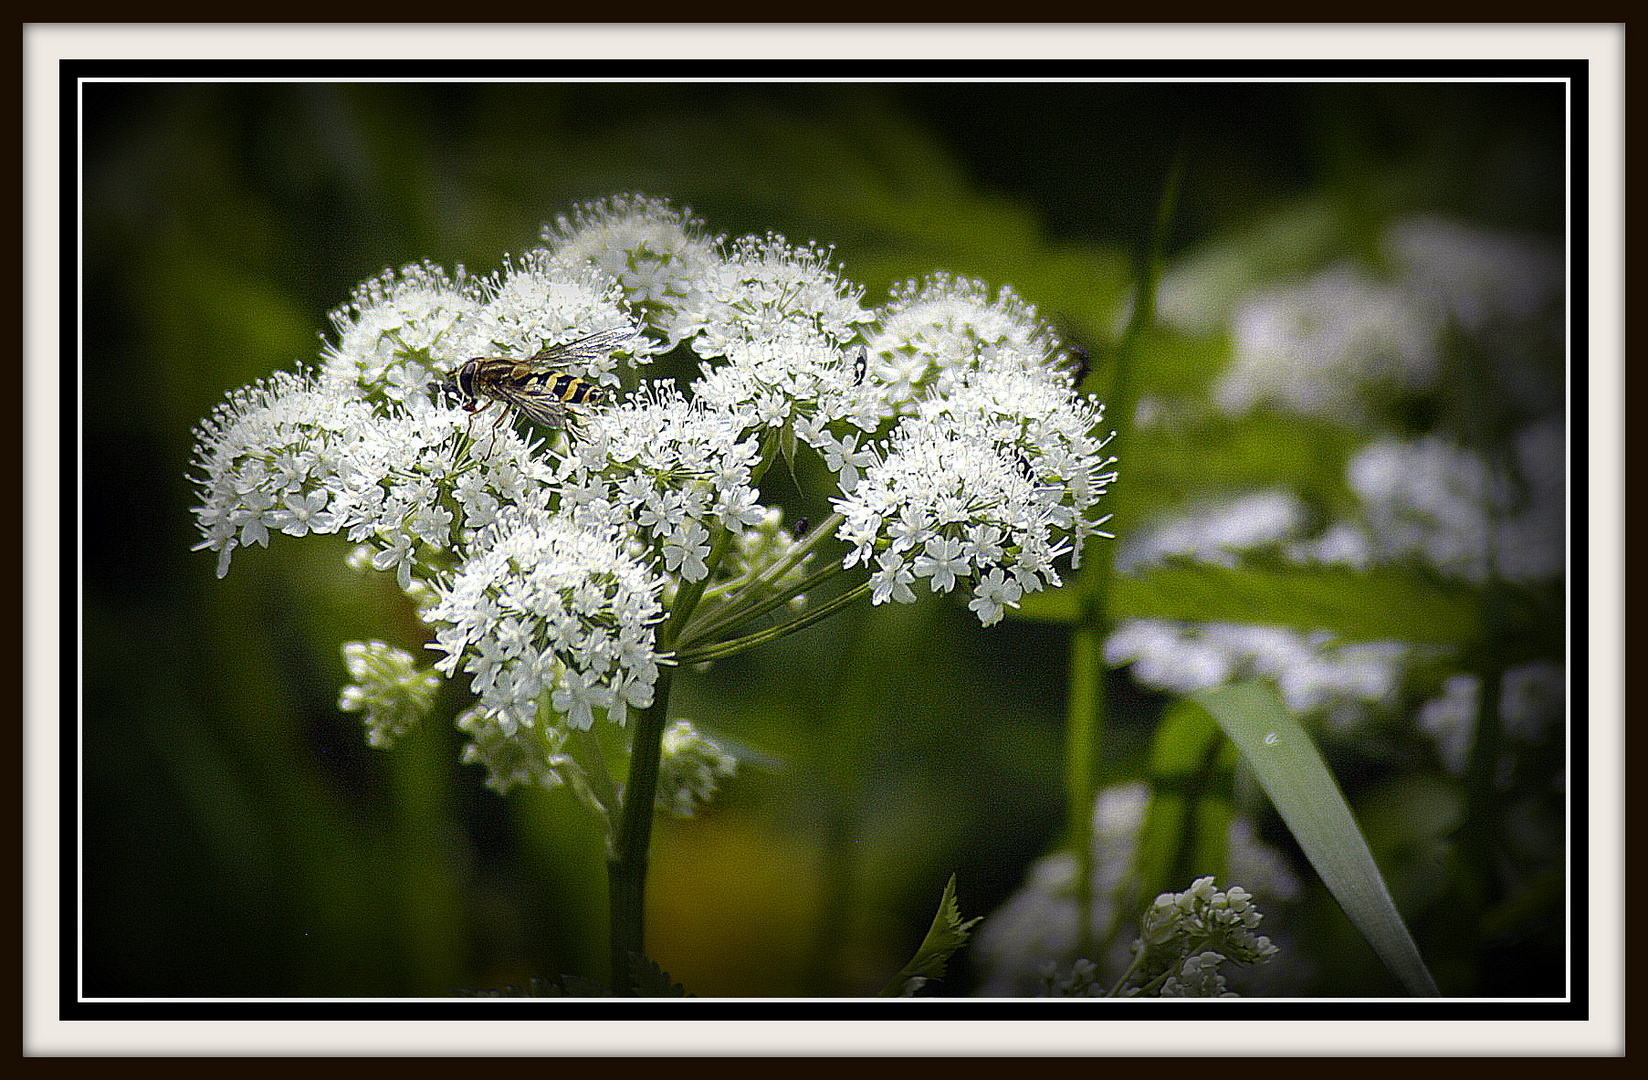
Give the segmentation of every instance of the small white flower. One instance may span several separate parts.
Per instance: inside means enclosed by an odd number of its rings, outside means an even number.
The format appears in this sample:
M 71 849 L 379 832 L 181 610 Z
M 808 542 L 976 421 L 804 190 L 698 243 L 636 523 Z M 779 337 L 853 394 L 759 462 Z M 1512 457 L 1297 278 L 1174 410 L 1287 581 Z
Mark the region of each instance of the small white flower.
M 673 531 L 662 549 L 666 568 L 672 572 L 680 572 L 685 581 L 701 581 L 708 572 L 704 559 L 709 553 L 709 531 L 697 521 L 682 521 Z
M 915 576 L 930 578 L 932 591 L 936 593 L 948 592 L 955 587 L 957 575 L 964 576 L 970 572 L 970 560 L 963 556 L 964 544 L 962 538 L 947 536 L 934 536 L 927 539 L 922 554 L 915 558 L 912 569 Z
M 769 233 L 765 237 L 747 236 L 734 242 L 721 260 L 707 268 L 695 279 L 692 295 L 681 303 L 671 339 L 690 337 L 695 351 L 706 357 L 725 355 L 736 343 L 788 337 L 815 337 L 838 346 L 850 341 L 873 316 L 860 305 L 863 288 L 844 281 L 830 265 L 831 250 L 813 245 L 793 246 L 781 235 Z
M 905 561 L 896 552 L 886 551 L 877 558 L 878 570 L 871 575 L 872 591 L 872 604 L 878 605 L 890 599 L 905 603 L 914 603 L 915 595 L 908 585 L 914 579 L 914 575 L 907 567 Z
M 331 532 L 335 526 L 335 516 L 323 513 L 330 494 L 324 489 L 318 489 L 307 494 L 287 494 L 284 499 L 284 508 L 273 511 L 268 515 L 269 524 L 291 536 L 303 536 L 310 532 Z
M 373 568 L 382 571 L 393 569 L 397 570 L 397 580 L 403 590 L 409 587 L 411 574 L 415 559 L 414 538 L 406 532 L 394 533 L 390 546 L 379 550 L 370 559 Z
M 869 445 L 859 448 L 860 434 L 849 432 L 838 440 L 832 438 L 826 433 L 821 433 L 814 444 L 822 450 L 827 468 L 837 474 L 839 485 L 843 493 L 849 493 L 856 487 L 861 475 L 861 470 L 877 463 L 879 459 L 874 447 Z
M 1008 578 L 999 567 L 994 567 L 979 579 L 975 588 L 975 596 L 969 603 L 969 607 L 979 618 L 982 625 L 992 625 L 1002 619 L 1005 607 L 1015 607 L 1022 594 L 1022 589 L 1018 582 Z

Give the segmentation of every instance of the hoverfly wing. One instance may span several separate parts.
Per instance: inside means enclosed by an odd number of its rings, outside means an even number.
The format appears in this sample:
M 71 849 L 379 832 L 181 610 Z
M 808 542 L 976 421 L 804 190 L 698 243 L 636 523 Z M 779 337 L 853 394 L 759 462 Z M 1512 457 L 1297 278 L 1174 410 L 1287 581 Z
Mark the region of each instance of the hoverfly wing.
M 527 361 L 535 368 L 579 365 L 602 359 L 638 337 L 638 331 L 626 326 L 599 331 L 573 341 L 546 346 Z
M 563 399 L 539 392 L 525 392 L 513 386 L 500 386 L 493 389 L 493 393 L 509 408 L 513 409 L 541 426 L 552 429 L 560 429 L 568 426 L 570 411 Z

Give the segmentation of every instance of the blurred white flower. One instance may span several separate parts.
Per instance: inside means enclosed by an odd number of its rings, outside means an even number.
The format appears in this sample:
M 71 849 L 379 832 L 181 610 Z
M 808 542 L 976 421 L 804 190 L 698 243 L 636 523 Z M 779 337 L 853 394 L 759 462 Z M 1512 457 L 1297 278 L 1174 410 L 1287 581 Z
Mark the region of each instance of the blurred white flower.
M 1343 262 L 1298 285 L 1273 289 L 1249 299 L 1236 313 L 1231 328 L 1233 354 L 1230 368 L 1213 389 L 1214 402 L 1227 414 L 1244 413 L 1264 403 L 1303 415 L 1345 419 L 1361 418 L 1371 395 L 1383 391 L 1429 387 L 1437 374 L 1441 358 L 1436 324 L 1404 289 Z
M 339 709 L 362 712 L 369 745 L 386 748 L 425 718 L 430 710 L 442 679 L 433 670 L 417 668 L 415 659 L 408 653 L 379 641 L 361 642 L 347 642 L 341 650 L 352 682 L 340 691 Z
M 989 997 L 1035 996 L 1044 989 L 1047 966 L 1063 967 L 1077 959 L 1079 923 L 1076 895 L 1076 859 L 1067 851 L 1057 851 L 1033 862 L 1022 888 L 981 923 L 972 945 L 982 973 L 979 995 Z M 1150 801 L 1150 786 L 1140 781 L 1104 789 L 1095 800 L 1090 925 L 1102 938 L 1113 925 L 1128 926 L 1141 916 L 1141 911 L 1119 911 L 1116 906 L 1117 891 L 1131 876 L 1139 836 Z M 1235 818 L 1229 829 L 1227 861 L 1229 879 L 1246 882 L 1256 896 L 1275 900 L 1289 900 L 1299 895 L 1300 883 L 1279 854 L 1258 840 L 1246 819 Z M 1105 957 L 1088 957 L 1106 988 L 1125 971 L 1131 959 L 1133 933 L 1118 933 Z M 1285 969 L 1266 974 L 1284 980 L 1290 976 Z

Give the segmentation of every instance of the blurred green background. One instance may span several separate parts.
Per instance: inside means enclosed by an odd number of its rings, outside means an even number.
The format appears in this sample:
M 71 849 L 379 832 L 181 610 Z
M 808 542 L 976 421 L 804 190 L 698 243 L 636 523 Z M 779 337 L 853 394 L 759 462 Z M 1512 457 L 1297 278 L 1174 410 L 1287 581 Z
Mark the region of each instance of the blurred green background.
M 1169 260 L 1284 209 L 1328 196 L 1376 218 L 1422 210 L 1559 239 L 1564 225 L 1562 88 L 1554 85 L 700 84 L 114 84 L 84 84 L 84 991 L 93 996 L 428 996 L 567 973 L 601 976 L 605 949 L 604 858 L 592 825 L 565 792 L 494 796 L 458 758 L 458 732 L 434 724 L 388 754 L 365 746 L 357 716 L 337 711 L 343 641 L 377 637 L 417 652 L 427 635 L 390 579 L 348 571 L 340 537 L 274 538 L 269 549 L 239 550 L 226 580 L 194 545 L 191 430 L 231 389 L 316 357 L 330 310 L 383 268 L 426 259 L 488 273 L 577 201 L 629 190 L 672 198 L 726 234 L 773 231 L 826 244 L 876 305 L 895 281 L 941 269 L 1011 285 L 1087 343 L 1100 362 L 1088 389 L 1105 398 L 1106 366 L 1174 154 L 1184 152 L 1184 189 L 1169 241 Z M 676 684 L 677 710 L 749 754 L 742 773 L 698 820 L 660 823 L 650 884 L 649 952 L 696 995 L 872 994 L 910 957 L 952 872 L 965 916 L 989 914 L 1059 834 L 1068 631 L 1011 620 L 983 630 L 961 603 L 931 599 L 850 613 Z M 1109 776 L 1134 772 L 1163 702 L 1115 674 L 1104 751 Z M 1148 388 L 1206 385 L 1211 362 L 1189 349 L 1162 352 L 1136 374 Z M 1148 464 L 1122 460 L 1117 532 L 1151 499 Z M 1391 992 L 1372 959 L 1348 959 L 1322 993 Z M 1479 955 L 1451 976 L 1450 992 L 1501 993 Z M 1353 934 L 1324 915 L 1322 957 L 1357 956 Z M 974 976 L 964 950 L 937 993 L 970 993 Z M 821 518 L 823 503 L 788 508 Z

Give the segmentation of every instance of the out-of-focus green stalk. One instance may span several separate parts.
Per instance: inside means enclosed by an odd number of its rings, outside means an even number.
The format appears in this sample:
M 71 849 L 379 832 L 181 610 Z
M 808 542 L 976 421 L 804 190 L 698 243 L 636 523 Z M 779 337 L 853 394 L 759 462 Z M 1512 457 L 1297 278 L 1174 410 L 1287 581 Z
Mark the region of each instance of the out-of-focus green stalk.
M 1105 679 L 1104 644 L 1112 625 L 1108 598 L 1114 565 L 1114 542 L 1101 542 L 1084 548 L 1084 566 L 1073 585 L 1078 594 L 1078 611 L 1072 630 L 1066 752 L 1067 842 L 1075 849 L 1079 955 L 1092 956 L 1095 932 L 1091 924 L 1094 815 L 1105 712 Z M 1156 290 L 1164 258 L 1166 238 L 1176 205 L 1183 171 L 1182 151 L 1168 172 L 1148 250 L 1142 257 L 1133 314 L 1114 353 L 1105 409 L 1116 431 L 1111 450 L 1125 468 L 1124 448 L 1137 408 L 1137 390 L 1132 375 L 1139 349 L 1154 321 Z M 1112 530 L 1128 519 L 1117 507 L 1124 504 L 1125 478 L 1108 495 Z

